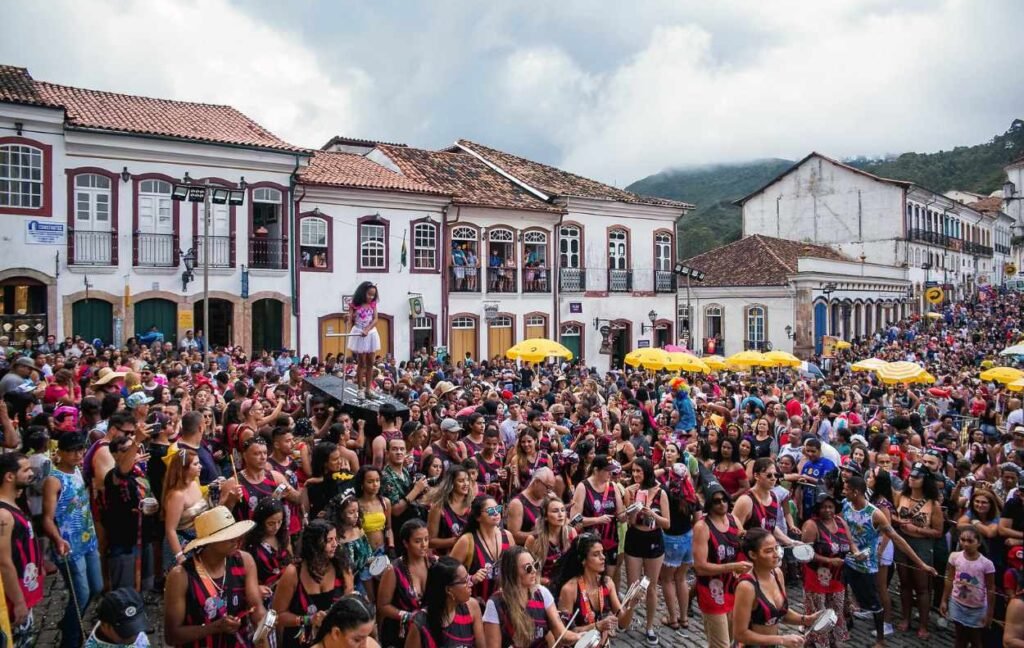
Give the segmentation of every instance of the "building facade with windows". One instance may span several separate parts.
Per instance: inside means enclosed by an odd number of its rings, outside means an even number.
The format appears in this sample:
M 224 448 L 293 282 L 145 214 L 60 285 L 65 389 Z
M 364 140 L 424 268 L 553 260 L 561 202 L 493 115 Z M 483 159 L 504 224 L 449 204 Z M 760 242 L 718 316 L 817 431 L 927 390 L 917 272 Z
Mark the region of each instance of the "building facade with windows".
M 680 317 L 692 322 L 694 347 L 707 354 L 729 355 L 744 350 L 784 350 L 804 357 L 820 350 L 825 335 L 846 339 L 871 335 L 912 311 L 912 298 L 906 269 L 851 259 L 833 248 L 754 234 L 687 260 L 686 265 L 705 273 L 704 280 L 680 291 Z
M 24 68 L 0 66 L 0 215 L 3 219 L 4 264 L 0 272 L 0 327 L 16 341 L 52 334 L 60 338 L 74 334 L 120 343 L 155 326 L 172 343 L 188 328 L 202 328 L 202 260 L 209 256 L 210 331 L 206 335 L 215 344 L 241 345 L 248 350 L 292 346 L 290 246 L 293 172 L 305 165 L 308 154 L 274 136 L 234 108 L 148 98 L 62 86 L 34 80 Z M 192 183 L 215 189 L 241 191 L 241 204 L 212 204 L 208 237 L 203 231 L 205 204 L 173 200 L 174 187 L 188 177 Z M 193 280 L 183 287 L 186 258 L 197 257 Z M 248 296 L 242 297 L 243 268 L 248 276 Z
M 916 308 L 925 309 L 924 290 L 930 286 L 943 286 L 949 299 L 963 299 L 977 288 L 978 277 L 990 278 L 993 274 L 997 218 L 992 213 L 977 211 L 956 200 L 911 183 L 877 176 L 817 153 L 811 153 L 762 187 L 736 202 L 742 207 L 743 236 L 755 234 L 829 246 L 850 258 L 868 263 L 906 269 L 914 290 Z

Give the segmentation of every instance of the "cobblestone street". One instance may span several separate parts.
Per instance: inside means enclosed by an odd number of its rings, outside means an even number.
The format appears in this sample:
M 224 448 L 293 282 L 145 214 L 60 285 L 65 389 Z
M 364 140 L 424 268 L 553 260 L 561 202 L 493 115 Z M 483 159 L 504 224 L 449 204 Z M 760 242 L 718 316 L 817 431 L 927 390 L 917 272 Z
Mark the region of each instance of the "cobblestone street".
M 66 605 L 67 592 L 62 579 L 57 575 L 47 578 L 46 596 L 35 612 L 36 625 L 40 630 L 36 646 L 49 647 L 59 645 L 60 635 L 59 625 Z M 702 647 L 707 645 L 696 608 L 694 603 L 694 616 L 690 616 L 690 629 L 678 632 L 656 625 L 661 646 Z M 648 646 L 643 633 L 645 611 L 642 602 L 635 616 L 634 628 L 617 636 L 612 642 L 612 646 L 629 647 Z M 147 612 L 153 633 L 149 635 L 152 646 L 164 646 L 163 633 L 162 599 L 152 595 L 147 597 Z M 855 619 L 848 645 L 858 647 L 868 647 L 874 644 L 873 628 L 870 621 Z M 932 634 L 927 643 L 933 648 L 951 648 L 953 644 L 953 630 L 938 628 L 933 615 L 930 629 Z M 895 648 L 908 648 L 922 643 L 913 632 L 896 633 L 887 637 L 886 645 Z M 790 602 L 797 610 L 801 609 L 802 593 L 799 587 L 789 587 Z M 95 621 L 92 607 L 86 617 L 86 626 L 90 631 Z M 659 621 L 664 615 L 664 608 L 659 604 Z M 898 605 L 898 598 L 894 598 L 894 604 Z

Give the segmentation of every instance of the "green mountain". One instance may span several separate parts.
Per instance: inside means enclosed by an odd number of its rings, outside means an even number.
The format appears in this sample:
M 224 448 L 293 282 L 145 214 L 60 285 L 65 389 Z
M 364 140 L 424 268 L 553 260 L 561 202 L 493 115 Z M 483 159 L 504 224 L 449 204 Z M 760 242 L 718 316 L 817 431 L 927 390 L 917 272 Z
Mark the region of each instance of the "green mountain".
M 686 201 L 695 204 L 697 208 L 677 224 L 680 258 L 688 258 L 739 238 L 741 231 L 741 211 L 732 202 L 759 188 L 793 164 L 788 160 L 768 159 L 743 163 L 672 169 L 644 178 L 628 186 L 627 190 L 641 194 Z M 978 145 L 957 147 L 951 150 L 932 153 L 908 153 L 877 159 L 862 157 L 844 160 L 849 164 L 884 177 L 910 181 L 937 192 L 959 189 L 987 194 L 1000 188 L 1005 180 L 1004 166 L 1024 155 L 1024 121 L 1017 118 L 1006 132 Z

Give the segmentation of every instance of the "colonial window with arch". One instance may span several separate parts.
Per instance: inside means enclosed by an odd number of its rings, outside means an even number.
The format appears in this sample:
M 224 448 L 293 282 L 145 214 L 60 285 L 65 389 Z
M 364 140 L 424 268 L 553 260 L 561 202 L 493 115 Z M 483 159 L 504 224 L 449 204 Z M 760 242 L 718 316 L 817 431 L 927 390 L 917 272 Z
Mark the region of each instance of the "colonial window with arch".
M 656 292 L 674 292 L 675 286 L 674 262 L 672 257 L 673 243 L 673 237 L 671 233 L 664 231 L 655 232 L 654 241 L 654 288 Z
M 540 230 L 528 230 L 522 233 L 523 247 L 522 255 L 523 261 L 523 292 L 541 293 L 549 292 L 548 243 L 548 232 Z
M 451 242 L 450 259 L 452 276 L 450 286 L 451 292 L 479 292 L 480 288 L 479 280 L 481 263 L 479 241 L 479 230 L 475 226 L 467 225 L 457 225 L 451 229 Z
M 389 223 L 378 215 L 371 215 L 358 220 L 358 272 L 388 272 L 388 245 Z
M 757 349 L 763 349 L 767 340 L 767 311 L 765 307 L 760 305 L 753 305 L 746 308 L 746 348 Z
M 608 236 L 608 268 L 615 270 L 629 270 L 629 235 L 627 231 L 622 229 L 614 229 L 609 231 Z
M 487 262 L 488 292 L 512 293 L 517 291 L 517 267 L 515 245 L 515 235 L 512 230 L 504 228 L 491 228 L 488 232 L 488 257 Z
M 452 328 L 458 330 L 476 329 L 476 321 L 470 317 L 461 316 L 459 317 L 455 317 L 452 321 Z
M 283 270 L 287 268 L 287 255 L 286 220 L 284 216 L 285 193 L 280 188 L 269 186 L 256 186 L 251 189 L 250 211 L 249 260 L 250 267 L 257 268 Z
M 438 244 L 438 225 L 428 219 L 412 223 L 412 271 L 429 272 L 438 270 L 437 256 Z
M 559 267 L 564 268 L 579 269 L 583 267 L 583 259 L 582 236 L 580 228 L 574 225 L 563 225 L 559 231 Z
M 704 338 L 715 338 L 721 340 L 724 334 L 724 323 L 722 307 L 718 305 L 707 305 L 704 310 L 705 325 L 704 330 Z
M 332 268 L 331 249 L 331 222 L 329 218 L 318 213 L 301 216 L 299 223 L 299 264 L 302 269 L 314 271 L 328 271 Z

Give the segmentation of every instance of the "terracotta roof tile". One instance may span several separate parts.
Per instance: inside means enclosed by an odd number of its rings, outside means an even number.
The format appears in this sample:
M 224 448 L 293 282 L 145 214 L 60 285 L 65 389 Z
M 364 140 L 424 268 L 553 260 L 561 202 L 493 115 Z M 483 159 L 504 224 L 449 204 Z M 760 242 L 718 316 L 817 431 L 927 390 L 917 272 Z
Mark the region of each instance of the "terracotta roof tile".
M 446 193 L 428 184 L 392 171 L 363 156 L 349 153 L 316 151 L 312 156 L 307 167 L 300 172 L 299 180 L 302 184 L 372 189 L 440 195 Z
M 1002 212 L 1003 208 L 1003 198 L 996 196 L 990 196 L 969 204 L 968 207 L 980 212 Z
M 831 247 L 758 235 L 752 235 L 688 259 L 684 263 L 705 273 L 705 280 L 699 285 L 728 287 L 751 286 L 778 286 L 787 284 L 787 276 L 797 273 L 798 257 L 812 257 L 838 261 L 853 261 Z
M 0 101 L 63 108 L 65 112 L 65 123 L 70 128 L 84 128 L 145 135 L 154 135 L 217 144 L 227 144 L 288 151 L 304 151 L 279 138 L 234 108 L 227 106 L 168 100 L 70 87 L 33 80 L 26 69 L 0 65 Z
M 476 153 L 519 180 L 551 196 L 576 197 L 611 200 L 625 203 L 693 209 L 693 205 L 679 201 L 643 196 L 623 190 L 547 165 L 520 157 L 466 140 L 458 140 L 457 146 Z
M 456 204 L 498 208 L 564 213 L 564 209 L 545 202 L 495 171 L 474 156 L 460 150 L 436 151 L 380 144 L 377 148 L 396 164 L 404 175 L 423 183 L 431 185 L 451 196 Z
M 320 149 L 326 151 L 337 145 L 348 145 L 373 147 L 382 144 L 387 144 L 391 146 L 397 146 L 402 147 L 406 146 L 405 144 L 379 141 L 338 135 L 331 138 L 328 142 L 323 145 Z

